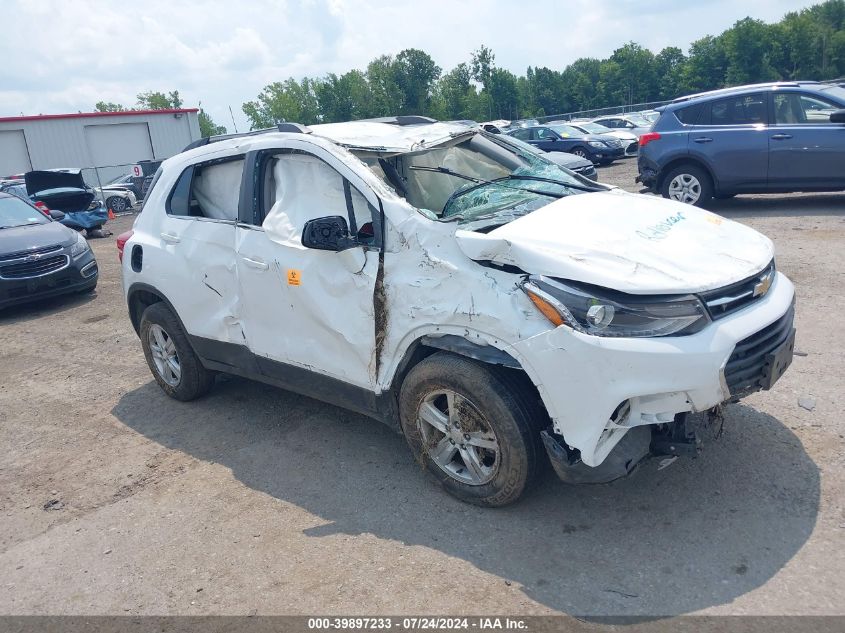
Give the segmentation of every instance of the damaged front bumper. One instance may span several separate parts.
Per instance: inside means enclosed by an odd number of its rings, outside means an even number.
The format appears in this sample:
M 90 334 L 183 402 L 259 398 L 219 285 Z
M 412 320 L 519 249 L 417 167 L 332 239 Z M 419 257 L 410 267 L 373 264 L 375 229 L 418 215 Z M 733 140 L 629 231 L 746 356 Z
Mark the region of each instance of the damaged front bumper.
M 791 315 L 794 287 L 786 277 L 779 273 L 767 295 L 746 308 L 712 323 L 702 331 L 689 336 L 652 338 L 606 338 L 582 334 L 562 326 L 519 342 L 510 348 L 536 386 L 552 421 L 552 432 L 543 437 L 552 460 L 562 463 L 575 461 L 588 468 L 597 468 L 613 455 L 617 446 L 622 447 L 619 457 L 627 473 L 644 457 L 653 452 L 653 428 L 666 429 L 676 421 L 678 414 L 707 411 L 734 397 L 725 378 L 725 369 L 738 343 Z M 764 371 L 765 357 L 760 357 L 760 370 Z
M 723 420 L 721 406 L 712 408 L 706 417 L 694 421 L 685 413 L 678 414 L 673 422 L 665 424 L 642 426 L 631 429 L 626 433 L 602 463 L 595 467 L 588 466 L 581 460 L 579 451 L 570 449 L 559 435 L 548 429 L 541 432 L 541 437 L 548 456 L 557 475 L 563 482 L 576 484 L 593 483 L 607 483 L 631 474 L 639 465 L 653 457 L 667 456 L 671 458 L 696 456 L 706 438 L 721 435 Z

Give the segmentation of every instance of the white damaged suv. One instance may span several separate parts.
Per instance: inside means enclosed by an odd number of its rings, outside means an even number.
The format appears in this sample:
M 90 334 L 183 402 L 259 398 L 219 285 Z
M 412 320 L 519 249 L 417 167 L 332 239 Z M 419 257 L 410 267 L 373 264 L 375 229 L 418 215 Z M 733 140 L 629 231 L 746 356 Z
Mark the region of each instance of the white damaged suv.
M 401 429 L 414 455 L 451 494 L 473 503 L 498 507 L 518 499 L 549 458 L 561 479 L 574 482 L 604 482 L 626 475 L 649 455 L 694 453 L 698 442 L 687 416 L 772 386 L 792 361 L 794 285 L 775 269 L 772 241 L 746 226 L 683 204 L 608 188 L 578 176 L 485 131 L 411 116 L 306 127 L 282 123 L 277 130 L 207 139 L 162 164 L 130 237 L 122 236 L 123 283 L 130 316 L 155 379 L 167 394 L 182 401 L 199 397 L 212 386 L 216 371 L 246 376 L 368 415 Z

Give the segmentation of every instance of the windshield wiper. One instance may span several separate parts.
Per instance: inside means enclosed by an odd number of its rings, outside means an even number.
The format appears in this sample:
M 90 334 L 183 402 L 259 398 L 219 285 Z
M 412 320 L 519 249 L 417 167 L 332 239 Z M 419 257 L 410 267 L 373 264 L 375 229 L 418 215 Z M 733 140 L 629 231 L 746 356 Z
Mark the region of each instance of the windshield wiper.
M 547 182 L 578 190 L 589 192 L 594 192 L 605 191 L 605 188 L 587 186 L 578 184 L 574 184 L 559 180 L 549 178 L 526 175 L 519 175 L 514 174 L 492 181 L 493 182 L 509 179 L 530 180 L 534 181 Z

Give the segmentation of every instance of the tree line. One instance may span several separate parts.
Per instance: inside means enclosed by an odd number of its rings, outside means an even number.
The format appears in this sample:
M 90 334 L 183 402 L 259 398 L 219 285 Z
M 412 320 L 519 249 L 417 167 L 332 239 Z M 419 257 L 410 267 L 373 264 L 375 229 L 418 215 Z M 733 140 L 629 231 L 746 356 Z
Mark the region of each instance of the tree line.
M 472 53 L 469 60 L 444 73 L 427 52 L 414 48 L 406 49 L 395 55 L 380 55 L 364 68 L 317 78 L 289 79 L 268 84 L 257 97 L 241 106 L 253 129 L 267 128 L 282 120 L 309 124 L 406 114 L 422 114 L 441 120 L 471 119 L 479 121 L 536 117 L 613 106 L 668 100 L 681 95 L 728 86 L 776 80 L 819 80 L 845 77 L 845 0 L 827 0 L 820 4 L 787 14 L 778 22 L 770 24 L 747 17 L 717 36 L 706 36 L 692 43 L 687 52 L 671 45 L 655 53 L 634 42 L 625 43 L 606 59 L 579 58 L 561 70 L 545 67 L 530 67 L 520 76 L 497 66 L 494 51 L 483 45 Z M 101 101 L 95 106 L 98 111 L 180 108 L 183 103 L 177 91 L 140 93 L 135 108 Z M 218 125 L 200 108 L 199 121 L 202 136 L 226 133 L 226 128 Z
M 686 53 L 673 45 L 655 53 L 634 42 L 628 42 L 606 59 L 580 58 L 561 70 L 545 67 L 529 67 L 521 77 L 496 65 L 494 51 L 483 45 L 473 52 L 469 60 L 444 73 L 427 52 L 413 48 L 375 58 L 365 69 L 354 69 L 340 75 L 332 73 L 320 78 L 288 79 L 266 85 L 256 99 L 242 104 L 253 129 L 269 127 L 282 120 L 307 124 L 342 121 L 400 114 L 421 114 L 442 120 L 472 119 L 478 121 L 535 117 L 611 106 L 667 100 L 681 95 L 733 85 L 778 80 L 820 80 L 845 76 L 845 0 L 828 0 L 824 3 L 786 14 L 778 23 L 769 24 L 749 17 L 739 21 L 718 36 L 706 36 L 692 43 Z
M 95 112 L 130 112 L 134 110 L 158 110 L 179 109 L 183 107 L 184 103 L 177 89 L 167 93 L 152 91 L 140 93 L 136 96 L 136 104 L 132 107 L 127 107 L 119 103 L 100 101 L 95 104 Z M 205 111 L 200 106 L 198 116 L 201 137 L 206 137 L 219 134 L 226 134 L 226 127 L 217 125 Z

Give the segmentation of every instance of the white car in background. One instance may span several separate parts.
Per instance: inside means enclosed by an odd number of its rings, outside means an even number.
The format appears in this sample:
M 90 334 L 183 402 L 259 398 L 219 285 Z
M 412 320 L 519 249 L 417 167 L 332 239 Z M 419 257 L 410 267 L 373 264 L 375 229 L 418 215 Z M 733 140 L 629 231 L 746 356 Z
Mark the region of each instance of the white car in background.
M 162 163 L 132 231 L 117 238 L 128 311 L 153 377 L 167 395 L 182 401 L 198 398 L 213 386 L 216 372 L 236 374 L 302 393 L 381 420 L 403 433 L 415 458 L 451 495 L 479 505 L 500 506 L 514 501 L 533 484 L 547 458 L 567 482 L 605 482 L 626 475 L 650 455 L 692 455 L 699 449 L 689 412 L 703 412 L 774 385 L 790 364 L 794 342 L 792 282 L 775 270 L 773 242 L 747 226 L 673 201 L 611 189 L 570 174 L 542 157 L 479 129 L 411 117 L 307 126 L 285 123 L 277 131 L 208 138 Z
M 620 115 L 606 115 L 592 119 L 592 122 L 597 123 L 614 130 L 623 130 L 634 134 L 638 137 L 650 131 L 654 123 L 636 114 L 622 114 Z
M 116 213 L 121 213 L 132 210 L 137 203 L 137 199 L 134 193 L 128 188 L 118 185 L 105 185 L 101 188 L 96 186 L 94 189 L 103 200 L 106 207 Z

